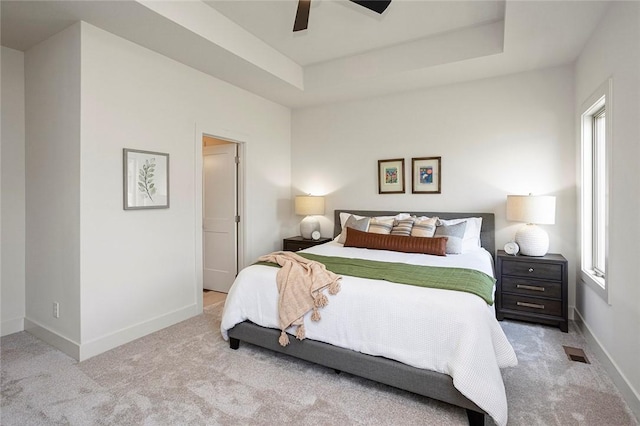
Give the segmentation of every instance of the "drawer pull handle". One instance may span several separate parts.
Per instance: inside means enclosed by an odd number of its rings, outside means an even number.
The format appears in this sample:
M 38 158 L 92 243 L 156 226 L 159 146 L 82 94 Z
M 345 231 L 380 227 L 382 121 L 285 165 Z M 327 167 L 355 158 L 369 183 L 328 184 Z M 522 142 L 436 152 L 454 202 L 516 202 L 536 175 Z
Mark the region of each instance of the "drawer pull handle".
M 518 289 L 522 289 L 536 291 L 544 292 L 546 288 L 538 286 L 533 286 L 521 284 L 517 284 L 516 286 Z
M 517 301 L 517 305 L 520 306 L 538 309 L 543 309 L 546 307 L 543 305 L 531 303 Z
M 529 267 L 528 272 L 532 273 L 530 272 L 534 272 L 534 268 L 530 268 Z

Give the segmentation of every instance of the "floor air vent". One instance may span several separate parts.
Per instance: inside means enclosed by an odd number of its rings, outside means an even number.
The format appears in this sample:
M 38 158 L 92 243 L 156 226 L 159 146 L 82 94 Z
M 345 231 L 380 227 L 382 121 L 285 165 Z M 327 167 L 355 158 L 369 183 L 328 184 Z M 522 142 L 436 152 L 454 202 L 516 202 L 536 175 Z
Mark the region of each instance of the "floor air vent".
M 590 363 L 587 358 L 586 355 L 582 349 L 573 347 L 563 346 L 565 352 L 570 360 L 583 363 L 590 364 Z

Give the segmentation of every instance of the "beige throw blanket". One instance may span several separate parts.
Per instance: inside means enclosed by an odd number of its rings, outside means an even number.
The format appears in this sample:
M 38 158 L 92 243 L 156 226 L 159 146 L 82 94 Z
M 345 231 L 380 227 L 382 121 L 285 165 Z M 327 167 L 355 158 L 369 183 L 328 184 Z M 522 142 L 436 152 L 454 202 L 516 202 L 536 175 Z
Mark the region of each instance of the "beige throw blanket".
M 305 338 L 305 332 L 303 318 L 306 313 L 313 309 L 312 321 L 320 321 L 319 308 L 326 306 L 328 299 L 322 292 L 326 287 L 331 295 L 335 295 L 340 290 L 339 281 L 341 277 L 330 271 L 321 263 L 303 258 L 295 253 L 282 251 L 268 254 L 259 258 L 259 261 L 275 263 L 281 266 L 276 278 L 279 295 L 278 307 L 280 327 L 282 331 L 279 342 L 283 347 L 290 343 L 285 330 L 292 325 L 297 325 L 296 336 L 300 341 Z

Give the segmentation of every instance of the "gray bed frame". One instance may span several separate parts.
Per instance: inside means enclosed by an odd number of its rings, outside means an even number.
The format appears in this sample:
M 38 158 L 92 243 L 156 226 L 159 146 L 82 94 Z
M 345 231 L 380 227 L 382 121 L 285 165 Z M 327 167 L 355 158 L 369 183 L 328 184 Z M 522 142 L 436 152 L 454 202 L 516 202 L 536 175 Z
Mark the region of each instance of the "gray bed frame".
M 469 424 L 473 426 L 484 425 L 486 413 L 473 402 L 460 393 L 453 385 L 453 379 L 448 375 L 428 370 L 416 368 L 387 358 L 369 355 L 309 339 L 299 340 L 290 338 L 290 344 L 285 347 L 280 346 L 278 342 L 280 330 L 262 327 L 246 320 L 227 331 L 231 349 L 238 349 L 241 341 L 259 346 L 334 369 L 338 373 L 343 371 L 358 376 L 444 402 L 466 409 Z M 494 213 L 408 212 L 417 216 L 437 216 L 443 219 L 453 219 L 467 217 L 482 217 L 481 245 L 495 257 L 495 220 Z M 340 212 L 346 212 L 363 216 L 379 216 L 394 215 L 399 212 L 351 210 L 336 210 L 334 216 L 334 237 L 341 233 Z

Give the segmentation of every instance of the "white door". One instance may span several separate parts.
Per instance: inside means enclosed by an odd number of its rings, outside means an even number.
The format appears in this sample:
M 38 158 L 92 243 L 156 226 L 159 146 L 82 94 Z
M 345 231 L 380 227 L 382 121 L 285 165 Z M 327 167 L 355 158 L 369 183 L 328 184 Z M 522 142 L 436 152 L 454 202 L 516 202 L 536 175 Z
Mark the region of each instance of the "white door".
M 228 293 L 237 273 L 237 168 L 236 159 L 238 146 L 234 143 L 203 147 L 204 193 L 203 231 L 204 247 L 203 262 L 204 266 L 203 285 L 205 289 Z

